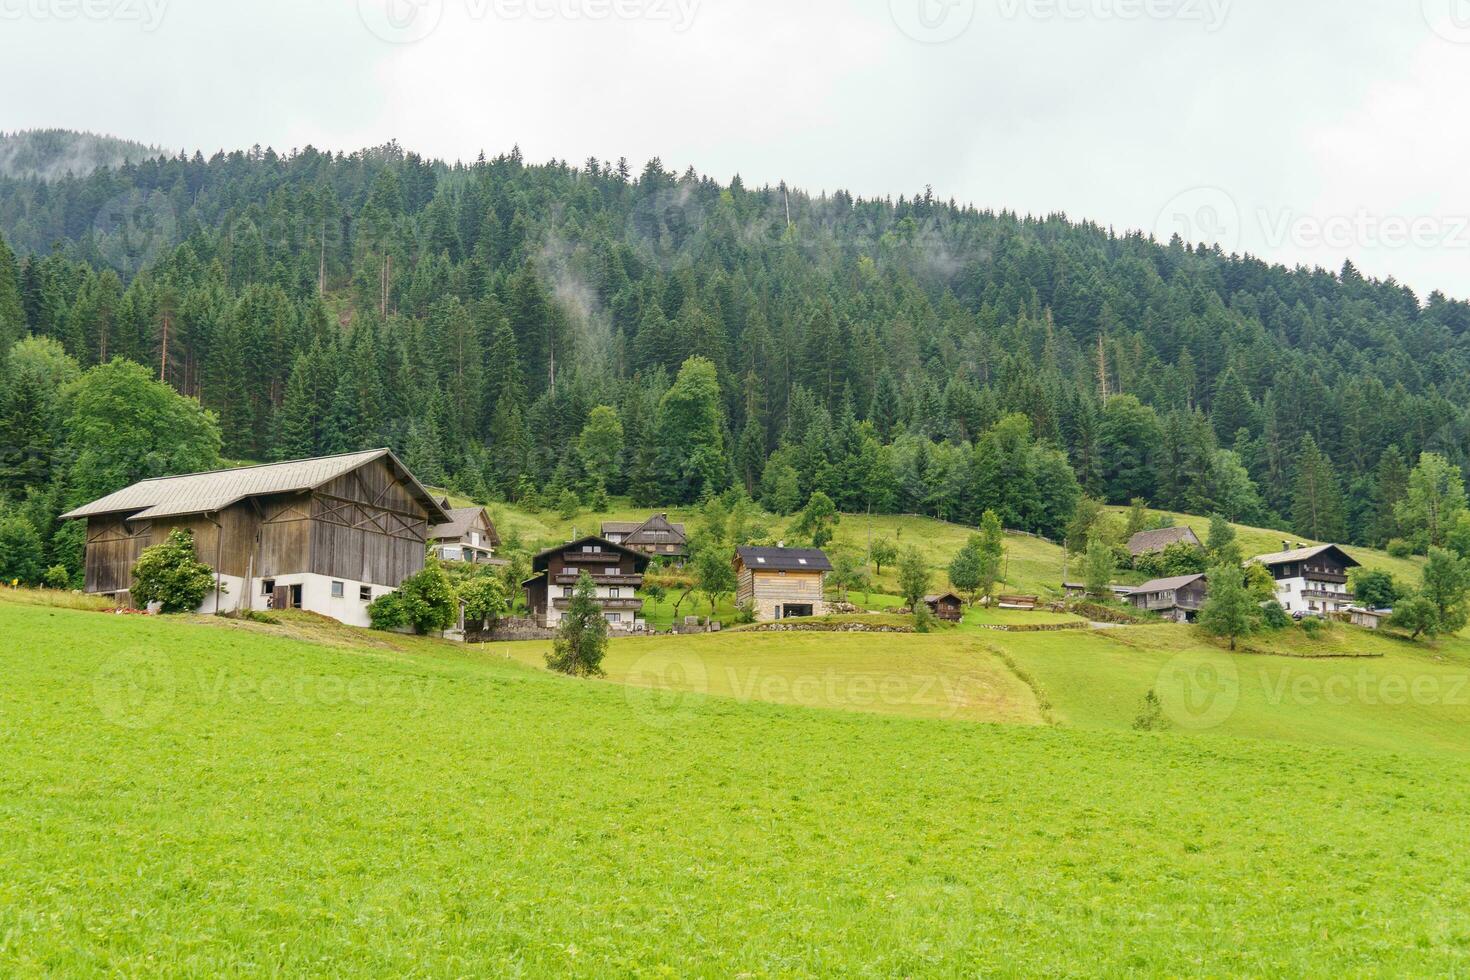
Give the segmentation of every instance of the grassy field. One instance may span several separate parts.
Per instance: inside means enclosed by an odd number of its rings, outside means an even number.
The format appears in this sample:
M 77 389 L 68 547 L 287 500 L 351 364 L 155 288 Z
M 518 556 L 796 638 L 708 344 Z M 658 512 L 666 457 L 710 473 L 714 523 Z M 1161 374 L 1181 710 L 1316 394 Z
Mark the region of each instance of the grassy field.
M 892 679 L 946 669 L 972 674 L 992 717 L 1009 725 L 770 704 L 714 694 L 684 698 L 653 688 L 563 679 L 491 651 L 329 629 L 318 644 L 304 616 L 275 627 L 111 616 L 0 601 L 0 838 L 0 972 L 616 975 L 914 975 L 996 973 L 1455 973 L 1468 969 L 1470 772 L 1448 716 L 1414 714 L 1377 726 L 1387 752 L 1332 743 L 1311 719 L 1289 740 L 1118 731 L 1155 661 L 1123 670 L 1138 649 L 1102 634 L 827 637 L 819 649 L 789 635 L 618 643 L 610 667 L 665 678 L 691 657 L 825 683 L 832 670 Z M 1068 728 L 1048 727 L 996 646 L 1046 684 Z M 1463 668 L 1460 648 L 1414 653 L 1384 648 L 1381 669 Z M 1128 676 L 1091 716 L 1083 662 Z M 1176 628 L 1147 642 L 1150 658 L 1204 655 Z M 1240 714 L 1258 728 L 1274 709 L 1242 697 Z M 842 698 L 876 697 L 865 687 L 833 682 Z M 1304 706 L 1289 702 L 1274 715 L 1282 726 Z

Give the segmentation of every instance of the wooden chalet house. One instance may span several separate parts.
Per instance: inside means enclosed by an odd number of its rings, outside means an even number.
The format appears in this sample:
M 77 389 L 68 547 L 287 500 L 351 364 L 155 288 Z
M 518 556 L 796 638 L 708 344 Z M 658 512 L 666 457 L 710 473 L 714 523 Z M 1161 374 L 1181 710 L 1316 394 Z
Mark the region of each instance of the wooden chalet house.
M 541 552 L 533 558 L 534 576 L 524 583 L 528 609 L 539 625 L 556 629 L 572 599 L 574 590 L 583 571 L 591 576 L 596 587 L 598 605 L 612 630 L 631 631 L 639 628 L 643 602 L 637 595 L 650 559 L 643 553 L 595 536 L 590 536 Z
M 1178 623 L 1195 622 L 1208 596 L 1207 577 L 1203 574 L 1197 574 L 1160 579 L 1148 582 L 1132 590 L 1129 598 L 1132 604 L 1140 610 L 1157 613 L 1163 617 Z
M 601 537 L 605 540 L 639 551 L 652 557 L 663 557 L 678 560 L 688 558 L 689 550 L 685 525 L 670 522 L 666 514 L 655 514 L 642 523 L 618 522 L 603 522 L 601 526 Z
M 943 621 L 950 622 L 960 622 L 963 618 L 963 599 L 952 592 L 942 594 L 925 596 L 923 600 L 925 604 L 936 617 Z
M 215 569 L 217 589 L 209 593 L 199 612 L 296 608 L 316 612 L 352 625 L 369 626 L 368 604 L 423 568 L 430 526 L 446 523 L 450 516 L 388 449 L 142 481 L 63 515 L 63 519 L 86 520 L 85 591 L 129 602 L 133 567 L 145 548 L 161 543 L 174 528 L 192 530 L 198 559 Z
M 1347 586 L 1349 569 L 1359 567 L 1358 562 L 1335 544 L 1310 547 L 1300 547 L 1253 558 L 1252 562 L 1267 567 L 1276 582 L 1278 599 L 1286 612 L 1327 616 L 1347 613 L 1357 603 Z
M 505 561 L 494 558 L 494 549 L 500 546 L 501 540 L 487 511 L 483 507 L 449 508 L 446 500 L 440 503 L 451 519 L 430 529 L 430 544 L 433 554 L 442 561 L 456 561 L 478 564 L 506 565 Z
M 786 618 L 825 615 L 828 611 L 824 590 L 826 574 L 833 568 L 824 552 L 814 549 L 793 549 L 782 547 L 742 547 L 737 549 L 734 564 L 737 576 L 737 603 L 751 607 L 757 621 L 772 621 Z

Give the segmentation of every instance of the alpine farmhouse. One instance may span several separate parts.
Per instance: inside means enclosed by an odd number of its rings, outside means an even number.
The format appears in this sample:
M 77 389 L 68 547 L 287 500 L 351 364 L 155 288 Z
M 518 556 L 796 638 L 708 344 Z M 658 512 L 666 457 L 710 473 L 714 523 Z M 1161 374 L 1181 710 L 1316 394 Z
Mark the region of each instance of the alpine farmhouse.
M 198 611 L 203 613 L 290 608 L 312 611 L 354 626 L 370 626 L 367 609 L 372 600 L 397 588 L 405 579 L 423 569 L 430 526 L 449 523 L 451 518 L 390 450 L 380 450 L 141 481 L 63 515 L 64 519 L 86 521 L 85 591 L 129 602 L 133 567 L 145 548 L 162 543 L 174 528 L 192 531 L 199 560 L 215 569 L 216 585 Z
M 1310 547 L 1299 547 L 1253 558 L 1252 562 L 1266 567 L 1275 579 L 1279 601 L 1287 612 L 1327 616 L 1346 614 L 1354 607 L 1355 597 L 1348 589 L 1348 570 L 1360 566 L 1358 562 L 1335 544 Z
M 825 575 L 833 569 L 825 553 L 815 549 L 793 549 L 781 547 L 742 547 L 737 549 L 734 564 L 737 577 L 737 602 L 753 610 L 756 620 L 765 621 L 825 615 L 829 610 L 824 597 Z
M 651 559 L 643 553 L 595 536 L 590 536 L 540 552 L 532 559 L 533 577 L 524 583 L 528 611 L 539 626 L 553 629 L 559 626 L 583 572 L 592 578 L 596 588 L 596 602 L 610 628 L 617 631 L 632 631 L 642 627 L 643 621 L 638 618 L 644 602 L 636 595 Z

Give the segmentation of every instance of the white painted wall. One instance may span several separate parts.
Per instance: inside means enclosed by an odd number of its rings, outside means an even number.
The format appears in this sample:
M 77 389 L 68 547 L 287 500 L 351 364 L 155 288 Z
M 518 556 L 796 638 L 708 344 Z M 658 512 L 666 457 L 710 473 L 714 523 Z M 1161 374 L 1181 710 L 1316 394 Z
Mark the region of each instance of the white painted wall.
M 1277 580 L 1277 593 L 1282 606 L 1289 612 L 1344 612 L 1356 601 L 1348 592 L 1347 585 L 1310 581 L 1303 577 Z M 1341 595 L 1341 599 L 1323 599 L 1319 597 L 1308 597 L 1303 595 L 1303 591 L 1328 592 Z

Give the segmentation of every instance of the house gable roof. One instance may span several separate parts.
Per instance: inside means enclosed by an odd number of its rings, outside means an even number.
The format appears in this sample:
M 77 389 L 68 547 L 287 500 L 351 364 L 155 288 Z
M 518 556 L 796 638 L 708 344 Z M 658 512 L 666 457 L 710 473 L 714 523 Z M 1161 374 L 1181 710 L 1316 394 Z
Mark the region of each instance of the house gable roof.
M 425 506 L 431 524 L 449 519 L 443 508 L 388 448 L 363 452 L 143 480 L 62 515 L 67 520 L 124 513 L 130 521 L 218 512 L 250 497 L 310 491 L 377 460 L 383 460 L 406 480 L 413 495 Z
M 1186 526 L 1179 526 L 1138 532 L 1129 539 L 1128 548 L 1131 554 L 1138 555 L 1162 551 L 1173 544 L 1184 543 L 1199 546 L 1201 543 L 1192 529 Z
M 741 547 L 736 549 L 739 560 L 749 568 L 809 572 L 827 572 L 832 570 L 832 566 L 826 554 L 818 549 L 800 549 L 769 547 Z
M 1153 580 L 1137 587 L 1133 591 L 1133 595 L 1148 594 L 1179 590 L 1206 578 L 1206 574 L 1197 574 L 1193 575 L 1181 576 Z
M 450 520 L 446 523 L 435 526 L 428 535 L 432 540 L 460 540 L 467 536 L 479 518 L 483 516 L 489 541 L 492 547 L 498 547 L 501 542 L 487 511 L 482 507 L 475 506 L 463 508 L 450 508 L 446 510 Z
M 594 535 L 589 535 L 572 541 L 543 550 L 532 558 L 532 566 L 534 571 L 543 571 L 549 568 L 551 556 L 560 553 L 577 551 L 589 544 L 600 546 L 598 550 L 612 552 L 630 556 L 635 560 L 635 568 L 640 572 L 647 568 L 651 558 L 641 552 L 623 546 Z
M 926 595 L 923 600 L 926 604 L 933 605 L 938 603 L 943 600 L 949 599 L 962 604 L 962 598 L 953 592 L 941 593 L 943 594 Z
M 1338 546 L 1330 544 L 1296 549 L 1258 556 L 1251 560 L 1267 567 L 1295 562 L 1306 561 L 1331 552 L 1348 568 L 1360 567 L 1360 563 L 1354 559 Z
M 602 522 L 601 527 L 601 534 L 605 537 L 611 534 L 621 534 L 626 542 L 654 532 L 663 532 L 670 535 L 675 543 L 685 543 L 687 539 L 684 523 L 671 523 L 665 514 L 656 514 L 641 522 Z M 641 543 L 655 543 L 651 540 Z

